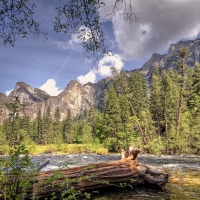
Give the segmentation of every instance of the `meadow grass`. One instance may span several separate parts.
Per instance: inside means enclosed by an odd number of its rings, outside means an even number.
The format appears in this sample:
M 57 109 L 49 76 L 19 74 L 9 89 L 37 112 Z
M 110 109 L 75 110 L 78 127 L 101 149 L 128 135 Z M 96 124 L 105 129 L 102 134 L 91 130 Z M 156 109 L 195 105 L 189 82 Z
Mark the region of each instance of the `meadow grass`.
M 43 153 L 61 154 L 69 154 L 86 153 L 95 153 L 103 155 L 107 155 L 109 150 L 100 145 L 86 144 L 65 144 L 61 143 L 63 144 L 57 144 L 39 145 L 26 145 L 28 150 L 31 155 L 37 155 Z

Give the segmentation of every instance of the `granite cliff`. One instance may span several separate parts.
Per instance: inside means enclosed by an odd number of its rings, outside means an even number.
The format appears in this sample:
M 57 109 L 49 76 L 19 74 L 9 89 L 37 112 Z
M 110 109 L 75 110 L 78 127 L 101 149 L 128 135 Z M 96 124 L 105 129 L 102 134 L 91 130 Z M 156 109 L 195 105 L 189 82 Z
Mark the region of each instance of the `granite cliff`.
M 180 49 L 186 46 L 188 47 L 190 52 L 191 52 L 190 56 L 188 57 L 186 61 L 188 66 L 193 67 L 196 61 L 200 62 L 200 37 L 199 39 L 193 40 L 181 41 L 176 44 L 171 44 L 170 46 L 167 54 L 162 55 L 155 53 L 151 56 L 151 57 L 140 69 L 140 70 L 143 74 L 148 82 L 152 81 L 151 80 L 152 74 L 155 66 L 159 68 L 160 71 L 164 69 L 164 70 L 168 70 L 169 68 L 173 68 L 174 70 L 178 57 L 178 55 L 180 51 Z
M 107 77 L 106 79 L 101 79 L 98 83 L 92 84 L 94 83 L 89 83 L 82 85 L 76 81 L 70 81 L 64 90 L 57 96 L 51 96 L 45 92 L 37 88 L 34 89 L 29 85 L 23 82 L 17 82 L 13 91 L 9 94 L 8 98 L 4 93 L 0 93 L 0 123 L 2 123 L 4 119 L 9 117 L 10 112 L 6 106 L 6 104 L 9 104 L 15 96 L 18 96 L 21 104 L 22 104 L 23 109 L 20 114 L 21 115 L 25 114 L 29 115 L 31 119 L 35 119 L 40 108 L 43 115 L 49 106 L 53 116 L 56 108 L 59 108 L 61 115 L 61 119 L 67 118 L 67 110 L 69 109 L 74 117 L 78 115 L 87 109 L 90 109 L 90 106 L 93 105 L 96 107 L 100 107 L 102 103 L 101 100 L 103 93 L 104 89 L 108 88 L 109 83 L 111 78 Z
M 14 97 L 14 96 L 18 96 L 20 101 L 23 105 L 23 112 L 20 114 L 27 114 L 32 118 L 30 119 L 35 119 L 37 115 L 39 109 L 41 109 L 42 114 L 47 110 L 48 106 L 50 107 L 53 115 L 56 109 L 59 108 L 61 113 L 61 118 L 64 119 L 67 115 L 67 110 L 70 109 L 72 116 L 76 116 L 81 113 L 85 110 L 90 108 L 91 104 L 99 108 L 102 104 L 102 101 L 101 101 L 104 89 L 108 88 L 111 78 L 107 77 L 94 84 L 90 83 L 83 85 L 76 81 L 70 81 L 64 90 L 57 96 L 51 96 L 45 92 L 37 88 L 33 88 L 27 84 L 23 82 L 17 82 L 14 89 L 7 98 L 6 94 L 0 93 L 0 125 L 4 119 L 9 117 L 9 111 L 4 103 L 10 103 Z M 176 44 L 171 44 L 168 53 L 163 55 L 158 54 L 154 53 L 148 61 L 139 69 L 146 79 L 148 83 L 150 83 L 153 71 L 155 66 L 159 68 L 160 71 L 164 69 L 174 68 L 176 64 L 178 57 L 179 52 L 182 47 L 187 46 L 191 54 L 187 59 L 187 63 L 190 67 L 194 66 L 196 61 L 200 62 L 200 38 L 195 40 L 181 41 Z

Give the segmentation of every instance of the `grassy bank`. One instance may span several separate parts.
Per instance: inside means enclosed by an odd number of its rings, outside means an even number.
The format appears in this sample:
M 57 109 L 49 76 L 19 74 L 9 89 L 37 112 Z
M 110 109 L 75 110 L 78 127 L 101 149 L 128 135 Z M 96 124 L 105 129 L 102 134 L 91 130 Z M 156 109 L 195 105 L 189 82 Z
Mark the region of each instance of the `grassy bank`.
M 88 144 L 55 144 L 41 145 L 37 145 L 33 144 L 31 145 L 26 145 L 27 148 L 31 156 L 32 155 L 37 155 L 42 153 L 63 154 L 67 154 L 86 153 L 95 153 L 99 154 L 104 155 L 108 154 L 108 149 L 105 148 L 100 145 Z M 8 153 L 8 146 L 5 145 L 5 146 L 1 148 L 0 154 L 3 155 Z

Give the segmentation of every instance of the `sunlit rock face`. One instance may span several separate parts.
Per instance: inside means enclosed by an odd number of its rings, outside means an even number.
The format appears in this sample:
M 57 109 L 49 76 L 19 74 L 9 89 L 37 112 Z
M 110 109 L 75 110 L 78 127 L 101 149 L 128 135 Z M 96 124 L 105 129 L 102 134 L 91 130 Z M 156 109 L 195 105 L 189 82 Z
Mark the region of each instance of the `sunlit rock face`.
M 2 124 L 3 120 L 9 116 L 9 111 L 6 106 L 6 103 L 10 104 L 9 103 L 11 102 L 7 96 L 3 93 L 0 92 L 0 124 Z
M 44 91 L 41 90 L 37 88 L 34 89 L 29 85 L 23 82 L 17 82 L 14 89 L 9 95 L 8 97 L 11 99 L 15 98 L 13 97 L 15 96 L 19 97 L 20 103 L 29 103 L 41 102 L 45 100 L 46 100 L 51 97 L 51 96 Z
M 192 67 L 194 66 L 196 61 L 200 62 L 200 39 L 197 39 L 195 40 L 181 41 L 176 44 L 171 44 L 169 50 L 167 54 L 162 55 L 155 53 L 152 56 L 140 69 L 140 70 L 145 77 L 148 82 L 150 82 L 154 68 L 154 67 L 158 67 L 158 68 L 160 71 L 164 69 L 167 70 L 170 68 L 174 69 L 176 66 L 177 60 L 179 59 L 178 56 L 180 49 L 187 46 L 188 47 L 190 52 L 191 52 L 190 56 L 188 57 L 186 61 L 188 65 L 188 66 Z
M 54 116 L 55 110 L 59 108 L 61 116 L 61 120 L 67 117 L 68 113 L 68 110 L 70 110 L 72 118 L 82 113 L 86 110 L 88 110 L 93 106 L 97 107 L 101 107 L 102 103 L 102 96 L 105 89 L 107 89 L 110 81 L 109 77 L 101 80 L 97 83 L 93 84 L 94 83 L 89 83 L 82 85 L 78 82 L 73 80 L 69 82 L 65 89 L 57 96 L 51 96 L 45 92 L 37 88 L 34 89 L 29 85 L 23 82 L 16 83 L 14 90 L 10 93 L 8 97 L 4 94 L 0 92 L 0 123 L 2 123 L 4 119 L 9 118 L 9 114 L 10 112 L 6 106 L 8 104 L 13 100 L 15 96 L 19 97 L 19 100 L 23 108 L 19 111 L 21 117 L 25 114 L 29 115 L 32 120 L 36 118 L 39 110 L 40 109 L 43 116 L 49 106 L 52 116 Z

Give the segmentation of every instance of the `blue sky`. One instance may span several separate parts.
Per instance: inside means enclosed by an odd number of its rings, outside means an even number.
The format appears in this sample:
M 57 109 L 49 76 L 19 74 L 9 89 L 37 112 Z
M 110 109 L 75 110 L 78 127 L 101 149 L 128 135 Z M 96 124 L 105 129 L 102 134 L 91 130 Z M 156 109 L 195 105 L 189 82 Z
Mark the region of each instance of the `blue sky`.
M 48 41 L 44 42 L 31 39 L 31 40 L 18 38 L 14 47 L 8 45 L 4 46 L 1 37 L 0 40 L 0 91 L 6 94 L 15 87 L 16 82 L 21 81 L 25 82 L 34 88 L 37 87 L 42 89 L 52 95 L 57 95 L 66 87 L 70 80 L 77 80 L 82 84 L 89 82 L 96 82 L 102 78 L 110 75 L 110 67 L 114 65 L 119 69 L 132 70 L 140 67 L 150 58 L 153 53 L 158 53 L 162 54 L 167 52 L 170 44 L 175 43 L 183 39 L 194 39 L 199 36 L 200 28 L 199 11 L 200 5 L 200 1 L 196 0 L 141 0 L 132 1 L 134 11 L 142 22 L 133 24 L 132 28 L 116 16 L 106 16 L 106 13 L 111 13 L 114 4 L 114 0 L 105 1 L 106 3 L 105 9 L 100 10 L 101 19 L 103 23 L 103 27 L 106 37 L 106 43 L 112 51 L 111 57 L 103 57 L 100 61 L 97 69 L 92 68 L 92 63 L 86 62 L 82 53 L 80 42 L 76 37 L 76 33 L 68 36 L 61 34 L 56 34 L 53 30 L 53 22 L 55 14 L 52 3 L 46 8 L 42 8 L 41 1 L 37 0 L 39 6 L 36 12 L 36 17 L 40 22 L 41 28 L 44 32 L 48 31 Z

